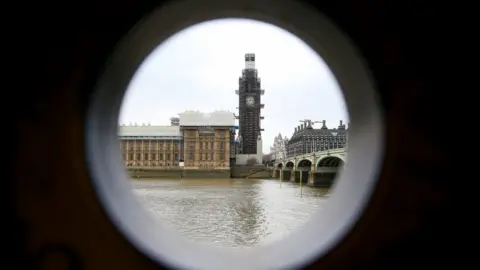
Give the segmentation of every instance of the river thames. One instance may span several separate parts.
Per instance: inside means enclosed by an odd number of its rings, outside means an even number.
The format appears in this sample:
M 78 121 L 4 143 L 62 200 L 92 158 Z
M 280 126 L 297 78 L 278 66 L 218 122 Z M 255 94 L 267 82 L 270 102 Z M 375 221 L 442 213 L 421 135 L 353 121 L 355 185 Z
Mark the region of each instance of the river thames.
M 268 244 L 281 238 L 293 230 L 298 229 L 309 219 L 313 212 L 323 207 L 329 196 L 329 189 L 302 187 L 302 194 L 298 184 L 273 180 L 225 179 L 182 179 L 168 180 L 153 179 L 149 180 L 132 180 L 134 191 L 140 201 L 152 215 L 165 221 L 170 225 L 192 241 L 223 247 L 245 248 Z

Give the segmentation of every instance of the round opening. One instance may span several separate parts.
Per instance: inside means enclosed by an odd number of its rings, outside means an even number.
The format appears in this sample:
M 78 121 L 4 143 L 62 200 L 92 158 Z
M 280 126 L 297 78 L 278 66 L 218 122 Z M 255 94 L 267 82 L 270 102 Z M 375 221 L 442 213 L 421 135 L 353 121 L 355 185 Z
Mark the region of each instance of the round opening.
M 126 36 L 112 56 L 103 75 L 99 80 L 95 94 L 92 98 L 87 119 L 87 156 L 92 178 L 100 199 L 113 222 L 135 246 L 149 256 L 169 266 L 176 268 L 217 269 L 263 269 L 296 268 L 325 253 L 345 235 L 358 217 L 368 199 L 374 185 L 377 171 L 382 154 L 383 134 L 380 110 L 376 101 L 373 83 L 364 64 L 348 39 L 326 17 L 310 8 L 292 1 L 267 1 L 257 2 L 248 0 L 231 2 L 210 0 L 200 2 L 192 0 L 173 3 L 156 10 Z M 227 17 L 253 19 L 276 25 L 292 33 L 304 41 L 322 57 L 334 74 L 343 92 L 351 122 L 348 146 L 348 163 L 340 174 L 335 186 L 335 191 L 321 214 L 315 213 L 302 229 L 294 232 L 273 245 L 245 250 L 233 251 L 205 247 L 185 241 L 175 230 L 158 223 L 149 215 L 132 194 L 119 152 L 117 133 L 119 112 L 125 92 L 133 75 L 146 56 L 165 40 L 180 30 L 200 22 Z
M 242 249 L 271 244 L 295 229 L 300 229 L 312 214 L 327 203 L 337 171 L 341 170 L 340 160 L 345 160 L 348 126 L 348 114 L 343 96 L 336 80 L 325 62 L 304 42 L 289 32 L 271 24 L 249 19 L 234 19 L 228 18 L 199 23 L 176 33 L 150 53 L 133 76 L 123 101 L 119 121 L 118 137 L 125 167 L 134 193 L 150 214 L 177 230 L 190 241 L 225 248 Z M 268 168 L 261 164 L 273 156 L 275 164 L 285 162 L 285 171 Z M 259 108 L 254 103 L 267 105 Z M 180 157 L 184 164 L 177 163 Z

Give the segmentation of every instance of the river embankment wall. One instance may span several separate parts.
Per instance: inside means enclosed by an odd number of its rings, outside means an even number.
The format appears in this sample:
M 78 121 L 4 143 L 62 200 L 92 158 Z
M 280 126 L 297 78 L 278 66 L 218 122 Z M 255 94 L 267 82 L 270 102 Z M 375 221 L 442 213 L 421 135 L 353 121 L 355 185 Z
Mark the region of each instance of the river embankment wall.
M 170 179 L 193 178 L 230 178 L 230 170 L 206 169 L 193 169 L 171 168 L 130 168 L 126 170 L 130 177 L 135 178 L 159 178 Z
M 267 179 L 271 178 L 271 171 L 266 169 L 265 167 L 253 166 L 233 166 L 231 169 L 223 170 L 215 169 L 195 169 L 173 168 L 138 168 L 140 167 L 132 168 L 128 168 L 127 172 L 131 178 L 161 178 L 170 179 L 193 178 L 238 178 L 261 179 Z

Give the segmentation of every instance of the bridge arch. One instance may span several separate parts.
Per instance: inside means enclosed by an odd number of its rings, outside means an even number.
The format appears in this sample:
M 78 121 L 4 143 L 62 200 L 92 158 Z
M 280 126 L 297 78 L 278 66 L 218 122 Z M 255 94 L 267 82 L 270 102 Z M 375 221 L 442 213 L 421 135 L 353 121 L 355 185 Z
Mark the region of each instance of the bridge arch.
M 282 162 L 278 164 L 277 167 L 279 169 L 283 168 L 283 163 Z
M 343 156 L 334 154 L 335 155 L 329 155 L 321 157 L 317 162 L 316 167 L 340 167 L 344 165 L 345 163 L 345 159 Z
M 312 161 L 312 160 L 308 158 L 302 158 L 304 159 L 300 159 L 297 163 L 297 167 L 301 166 L 302 167 L 306 166 L 306 165 L 309 161 L 311 167 Z
M 311 170 L 312 162 L 310 159 L 303 159 L 299 161 L 296 168 L 298 169 L 296 170 L 309 171 Z
M 286 161 L 285 167 L 291 169 L 295 168 L 294 167 L 294 162 L 292 161 L 288 161 L 287 163 Z

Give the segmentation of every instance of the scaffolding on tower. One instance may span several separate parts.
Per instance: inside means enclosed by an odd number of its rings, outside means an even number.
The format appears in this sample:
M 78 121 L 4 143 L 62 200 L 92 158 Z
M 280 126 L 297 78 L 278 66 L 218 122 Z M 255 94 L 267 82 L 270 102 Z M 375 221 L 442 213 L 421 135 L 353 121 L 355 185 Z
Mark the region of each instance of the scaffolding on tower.
M 241 149 L 243 154 L 257 154 L 257 139 L 263 130 L 261 127 L 261 121 L 265 118 L 260 114 L 265 105 L 261 103 L 261 98 L 264 94 L 265 90 L 261 88 L 261 81 L 258 75 L 258 71 L 255 67 L 255 54 L 251 53 L 247 53 L 245 56 L 245 67 L 242 71 L 242 75 L 239 79 L 239 89 L 234 91 L 238 96 L 239 99 L 238 114 L 234 117 L 239 120 L 239 134 L 242 138 Z M 249 101 L 247 105 L 247 97 Z

